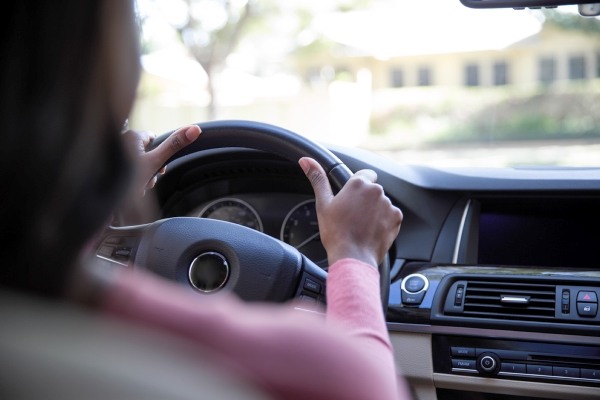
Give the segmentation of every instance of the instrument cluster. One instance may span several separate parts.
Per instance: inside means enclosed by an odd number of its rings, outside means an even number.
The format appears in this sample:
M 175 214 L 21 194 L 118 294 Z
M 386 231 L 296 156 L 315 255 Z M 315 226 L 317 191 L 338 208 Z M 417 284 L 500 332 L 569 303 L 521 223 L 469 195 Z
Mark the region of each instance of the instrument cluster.
M 274 193 L 243 194 L 218 198 L 197 206 L 188 216 L 216 219 L 234 223 L 259 231 L 283 241 L 298 249 L 304 255 L 323 268 L 327 268 L 327 256 L 322 244 L 320 237 L 314 198 L 306 195 Z

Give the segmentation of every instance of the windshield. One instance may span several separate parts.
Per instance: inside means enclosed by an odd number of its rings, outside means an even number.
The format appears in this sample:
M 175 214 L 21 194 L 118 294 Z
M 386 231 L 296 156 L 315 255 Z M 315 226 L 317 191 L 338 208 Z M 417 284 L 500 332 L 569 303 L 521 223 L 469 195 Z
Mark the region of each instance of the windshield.
M 387 156 L 400 163 L 439 166 L 599 166 L 600 160 L 600 20 L 580 17 L 572 6 L 549 10 L 475 10 L 464 7 L 459 0 L 236 0 L 137 0 L 142 31 L 143 73 L 135 108 L 129 125 L 161 133 L 189 123 L 218 119 L 248 119 L 272 123 L 327 144 L 361 147 Z

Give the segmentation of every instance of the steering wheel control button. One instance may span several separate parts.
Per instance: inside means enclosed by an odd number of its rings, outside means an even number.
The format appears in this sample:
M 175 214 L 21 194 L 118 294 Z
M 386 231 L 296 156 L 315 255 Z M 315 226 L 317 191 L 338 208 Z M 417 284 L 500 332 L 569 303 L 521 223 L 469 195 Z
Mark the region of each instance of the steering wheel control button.
M 314 281 L 308 278 L 306 278 L 304 282 L 304 283 L 303 287 L 308 291 L 318 294 L 321 292 L 321 285 Z
M 411 274 L 403 279 L 401 283 L 401 300 L 404 305 L 411 305 L 413 306 L 420 305 L 424 297 L 429 286 L 429 282 L 427 278 L 423 275 L 419 274 Z
M 584 317 L 591 318 L 595 317 L 597 313 L 597 303 L 588 303 L 578 302 L 577 305 L 577 311 L 580 317 Z
M 206 252 L 195 258 L 190 265 L 188 275 L 190 284 L 196 289 L 201 292 L 206 293 L 216 292 L 224 286 L 229 276 L 229 266 L 225 257 L 218 253 L 214 252 Z
M 306 295 L 302 295 L 301 297 L 300 295 L 300 301 L 309 304 L 316 305 L 317 303 L 317 299 L 311 296 Z
M 476 355 L 475 348 L 463 347 L 457 347 L 453 346 L 452 348 L 451 346 L 451 352 L 452 356 L 461 357 L 471 358 L 475 358 Z
M 112 254 L 113 257 L 119 260 L 123 260 L 125 261 L 129 260 L 129 259 L 131 255 L 131 248 L 125 247 L 121 247 L 119 248 L 115 248 Z

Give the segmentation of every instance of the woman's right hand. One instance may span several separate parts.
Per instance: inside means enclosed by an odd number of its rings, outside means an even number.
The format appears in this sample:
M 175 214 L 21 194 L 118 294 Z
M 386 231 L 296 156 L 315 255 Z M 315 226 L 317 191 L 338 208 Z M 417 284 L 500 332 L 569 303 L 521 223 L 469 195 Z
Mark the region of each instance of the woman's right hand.
M 403 217 L 402 212 L 392 204 L 380 185 L 375 183 L 377 178 L 376 172 L 369 170 L 362 170 L 355 173 L 335 197 L 325 172 L 318 162 L 311 158 L 303 157 L 299 163 L 309 180 L 315 193 L 317 211 L 321 240 L 328 254 L 328 261 L 330 265 L 343 258 L 353 258 L 367 263 L 376 268 L 383 259 L 398 234 Z

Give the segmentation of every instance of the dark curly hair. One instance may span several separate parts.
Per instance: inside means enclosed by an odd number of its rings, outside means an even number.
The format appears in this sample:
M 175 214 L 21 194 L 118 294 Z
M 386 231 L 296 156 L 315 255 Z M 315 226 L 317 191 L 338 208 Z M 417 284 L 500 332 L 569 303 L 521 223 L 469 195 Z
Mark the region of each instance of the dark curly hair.
M 1 251 L 0 285 L 15 290 L 55 297 L 63 293 L 66 281 L 77 264 L 82 249 L 109 218 L 113 209 L 124 194 L 130 177 L 129 159 L 119 136 L 123 121 L 113 114 L 110 105 L 111 93 L 110 74 L 105 70 L 107 63 L 101 60 L 102 20 L 102 0 L 63 0 L 55 1 L 12 0 L 3 6 L 0 28 L 0 53 L 3 59 L 0 63 L 0 242 Z

